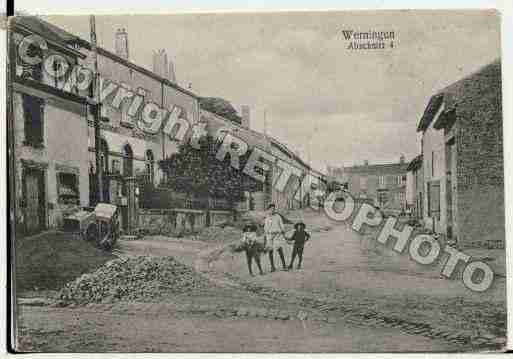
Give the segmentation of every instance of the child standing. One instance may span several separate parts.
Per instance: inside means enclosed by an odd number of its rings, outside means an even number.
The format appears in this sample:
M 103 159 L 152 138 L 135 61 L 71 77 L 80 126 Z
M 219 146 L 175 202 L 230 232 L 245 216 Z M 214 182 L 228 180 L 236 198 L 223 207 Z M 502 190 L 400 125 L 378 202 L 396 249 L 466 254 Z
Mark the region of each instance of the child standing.
M 310 235 L 305 231 L 306 226 L 303 222 L 299 222 L 294 225 L 295 231 L 289 241 L 294 241 L 292 254 L 291 261 L 288 268 L 292 269 L 295 258 L 298 256 L 298 261 L 297 269 L 300 269 L 301 267 L 305 242 L 310 239 Z
M 252 269 L 252 261 L 254 258 L 258 268 L 261 275 L 264 274 L 261 267 L 260 256 L 260 252 L 258 247 L 257 238 L 257 226 L 253 224 L 248 224 L 243 228 L 243 232 L 242 241 L 245 247 L 245 250 L 248 268 L 251 276 L 254 276 Z

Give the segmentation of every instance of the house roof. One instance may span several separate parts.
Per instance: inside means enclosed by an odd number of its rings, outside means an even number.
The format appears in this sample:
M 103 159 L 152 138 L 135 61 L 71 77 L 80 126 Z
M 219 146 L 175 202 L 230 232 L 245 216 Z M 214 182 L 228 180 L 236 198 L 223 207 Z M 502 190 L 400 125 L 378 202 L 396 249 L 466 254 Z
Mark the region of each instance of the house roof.
M 146 75 L 156 80 L 165 84 L 170 87 L 172 87 L 179 91 L 197 99 L 201 98 L 196 94 L 182 87 L 177 84 L 172 82 L 168 79 L 162 77 L 149 70 L 126 59 L 120 56 L 101 47 L 97 47 L 97 50 L 100 55 L 108 57 L 116 62 L 120 63 L 136 71 Z M 86 48 L 90 49 L 90 45 L 88 42 Z
M 326 175 L 318 171 L 311 168 L 301 157 L 296 154 L 286 145 L 271 136 L 267 136 L 259 132 L 243 126 L 213 112 L 201 108 L 202 112 L 206 113 L 215 118 L 228 124 L 228 125 L 236 134 L 236 136 L 243 140 L 251 147 L 258 147 L 263 150 L 267 149 L 269 145 L 277 149 L 281 154 L 297 163 L 301 167 L 315 174 L 324 179 Z
M 73 42 L 78 43 L 82 41 L 79 37 L 72 34 L 50 23 L 45 21 L 38 17 L 34 16 L 17 16 L 12 18 L 12 21 L 15 26 L 20 25 L 29 28 L 40 35 L 52 41 L 58 42 L 60 43 L 69 44 Z
M 86 49 L 91 50 L 91 43 L 77 36 L 72 34 L 61 28 L 35 16 L 18 16 L 12 18 L 13 24 L 16 26 L 21 26 L 27 28 L 48 40 L 60 44 L 61 46 L 66 45 L 67 50 L 72 51 L 81 57 L 85 57 L 85 55 L 67 46 L 75 43 Z M 162 77 L 147 69 L 117 55 L 116 54 L 98 46 L 97 50 L 100 55 L 108 57 L 113 60 L 124 65 L 144 74 L 156 80 L 164 83 L 168 86 L 172 87 L 179 91 L 198 99 L 200 98 L 198 95 L 174 83 L 167 79 Z
M 35 16 L 20 16 L 14 18 L 14 22 L 30 29 L 51 41 L 57 42 L 62 45 L 69 45 L 74 42 L 87 49 L 91 50 L 91 45 L 89 42 Z M 195 98 L 200 99 L 199 96 L 158 75 L 111 52 L 103 48 L 99 47 L 97 49 L 99 54 L 103 55 L 156 79 L 180 91 L 190 95 Z M 290 158 L 297 162 L 308 170 L 313 171 L 309 165 L 304 162 L 304 161 L 285 145 L 274 138 L 266 136 L 269 142 Z M 245 128 L 235 125 L 249 134 L 257 135 L 261 142 L 263 135 L 253 130 Z M 318 175 L 325 176 L 322 173 L 315 171 Z M 242 136 L 248 139 L 254 136 Z M 235 122 L 225 119 L 233 124 Z
M 269 136 L 268 137 L 271 142 L 271 144 L 287 156 L 299 163 L 299 164 L 307 169 L 311 170 L 311 167 L 305 162 L 286 145 L 280 142 L 274 138 Z
M 501 60 L 497 59 L 474 73 L 446 87 L 431 97 L 429 102 L 420 120 L 417 128 L 417 132 L 424 131 L 429 127 L 441 105 L 444 104 L 444 113 L 454 111 L 458 104 L 466 100 L 480 97 L 482 94 L 501 86 Z
M 414 171 L 418 169 L 422 166 L 422 161 L 423 157 L 421 153 L 420 155 L 416 156 L 408 165 L 407 170 L 409 172 Z
M 375 174 L 373 175 L 382 174 L 394 174 L 405 173 L 408 167 L 408 163 L 390 163 L 386 164 L 362 165 L 344 167 L 343 172 L 349 174 L 363 174 L 370 175 Z

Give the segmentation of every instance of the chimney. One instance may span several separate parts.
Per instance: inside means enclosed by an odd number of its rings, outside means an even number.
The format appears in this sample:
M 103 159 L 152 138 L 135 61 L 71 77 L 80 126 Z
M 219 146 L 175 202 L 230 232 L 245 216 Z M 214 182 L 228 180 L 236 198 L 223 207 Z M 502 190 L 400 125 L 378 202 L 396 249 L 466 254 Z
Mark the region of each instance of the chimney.
M 124 27 L 123 29 L 118 29 L 115 35 L 115 53 L 119 56 L 125 59 L 128 59 L 129 55 L 128 39 L 128 35 Z
M 176 83 L 176 79 L 174 63 L 170 60 L 169 59 L 168 68 L 168 78 L 171 82 Z
M 176 83 L 176 80 L 174 70 L 174 66 L 172 62 L 168 58 L 166 51 L 163 49 L 159 49 L 153 53 L 153 72 L 160 76 L 169 80 L 174 83 Z
M 405 157 L 406 156 L 402 155 L 400 157 L 400 164 L 404 164 L 405 162 Z
M 242 117 L 241 124 L 242 126 L 249 129 L 250 127 L 250 107 L 247 105 L 242 105 L 241 108 L 241 113 Z
M 367 166 L 369 165 L 369 160 L 364 160 L 364 165 Z
M 158 50 L 153 52 L 153 72 L 160 76 L 164 78 L 168 78 L 168 71 L 167 73 L 168 67 L 168 62 L 167 55 L 164 49 L 160 49 Z

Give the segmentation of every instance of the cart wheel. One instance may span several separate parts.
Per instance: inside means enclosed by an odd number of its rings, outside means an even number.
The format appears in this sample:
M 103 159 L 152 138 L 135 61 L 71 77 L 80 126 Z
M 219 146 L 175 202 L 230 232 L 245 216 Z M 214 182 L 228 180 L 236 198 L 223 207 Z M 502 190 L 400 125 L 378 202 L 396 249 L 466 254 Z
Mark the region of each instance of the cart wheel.
M 86 230 L 86 234 L 85 237 L 87 241 L 96 241 L 99 235 L 98 230 L 96 224 L 90 224 Z

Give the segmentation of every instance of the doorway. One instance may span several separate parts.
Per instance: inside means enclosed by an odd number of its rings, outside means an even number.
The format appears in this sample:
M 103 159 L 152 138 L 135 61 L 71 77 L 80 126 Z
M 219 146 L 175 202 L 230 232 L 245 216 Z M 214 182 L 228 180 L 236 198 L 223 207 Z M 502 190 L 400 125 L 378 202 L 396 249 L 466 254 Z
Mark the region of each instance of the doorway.
M 24 232 L 28 235 L 38 233 L 46 228 L 45 190 L 44 182 L 44 177 L 45 173 L 43 169 L 29 167 L 23 170 L 23 180 L 22 184 L 23 200 Z
M 457 232 L 455 220 L 455 203 L 454 199 L 456 180 L 456 154 L 455 139 L 453 136 L 446 144 L 445 151 L 446 149 L 446 204 L 447 226 L 447 238 L 453 240 L 454 240 L 457 235 Z

